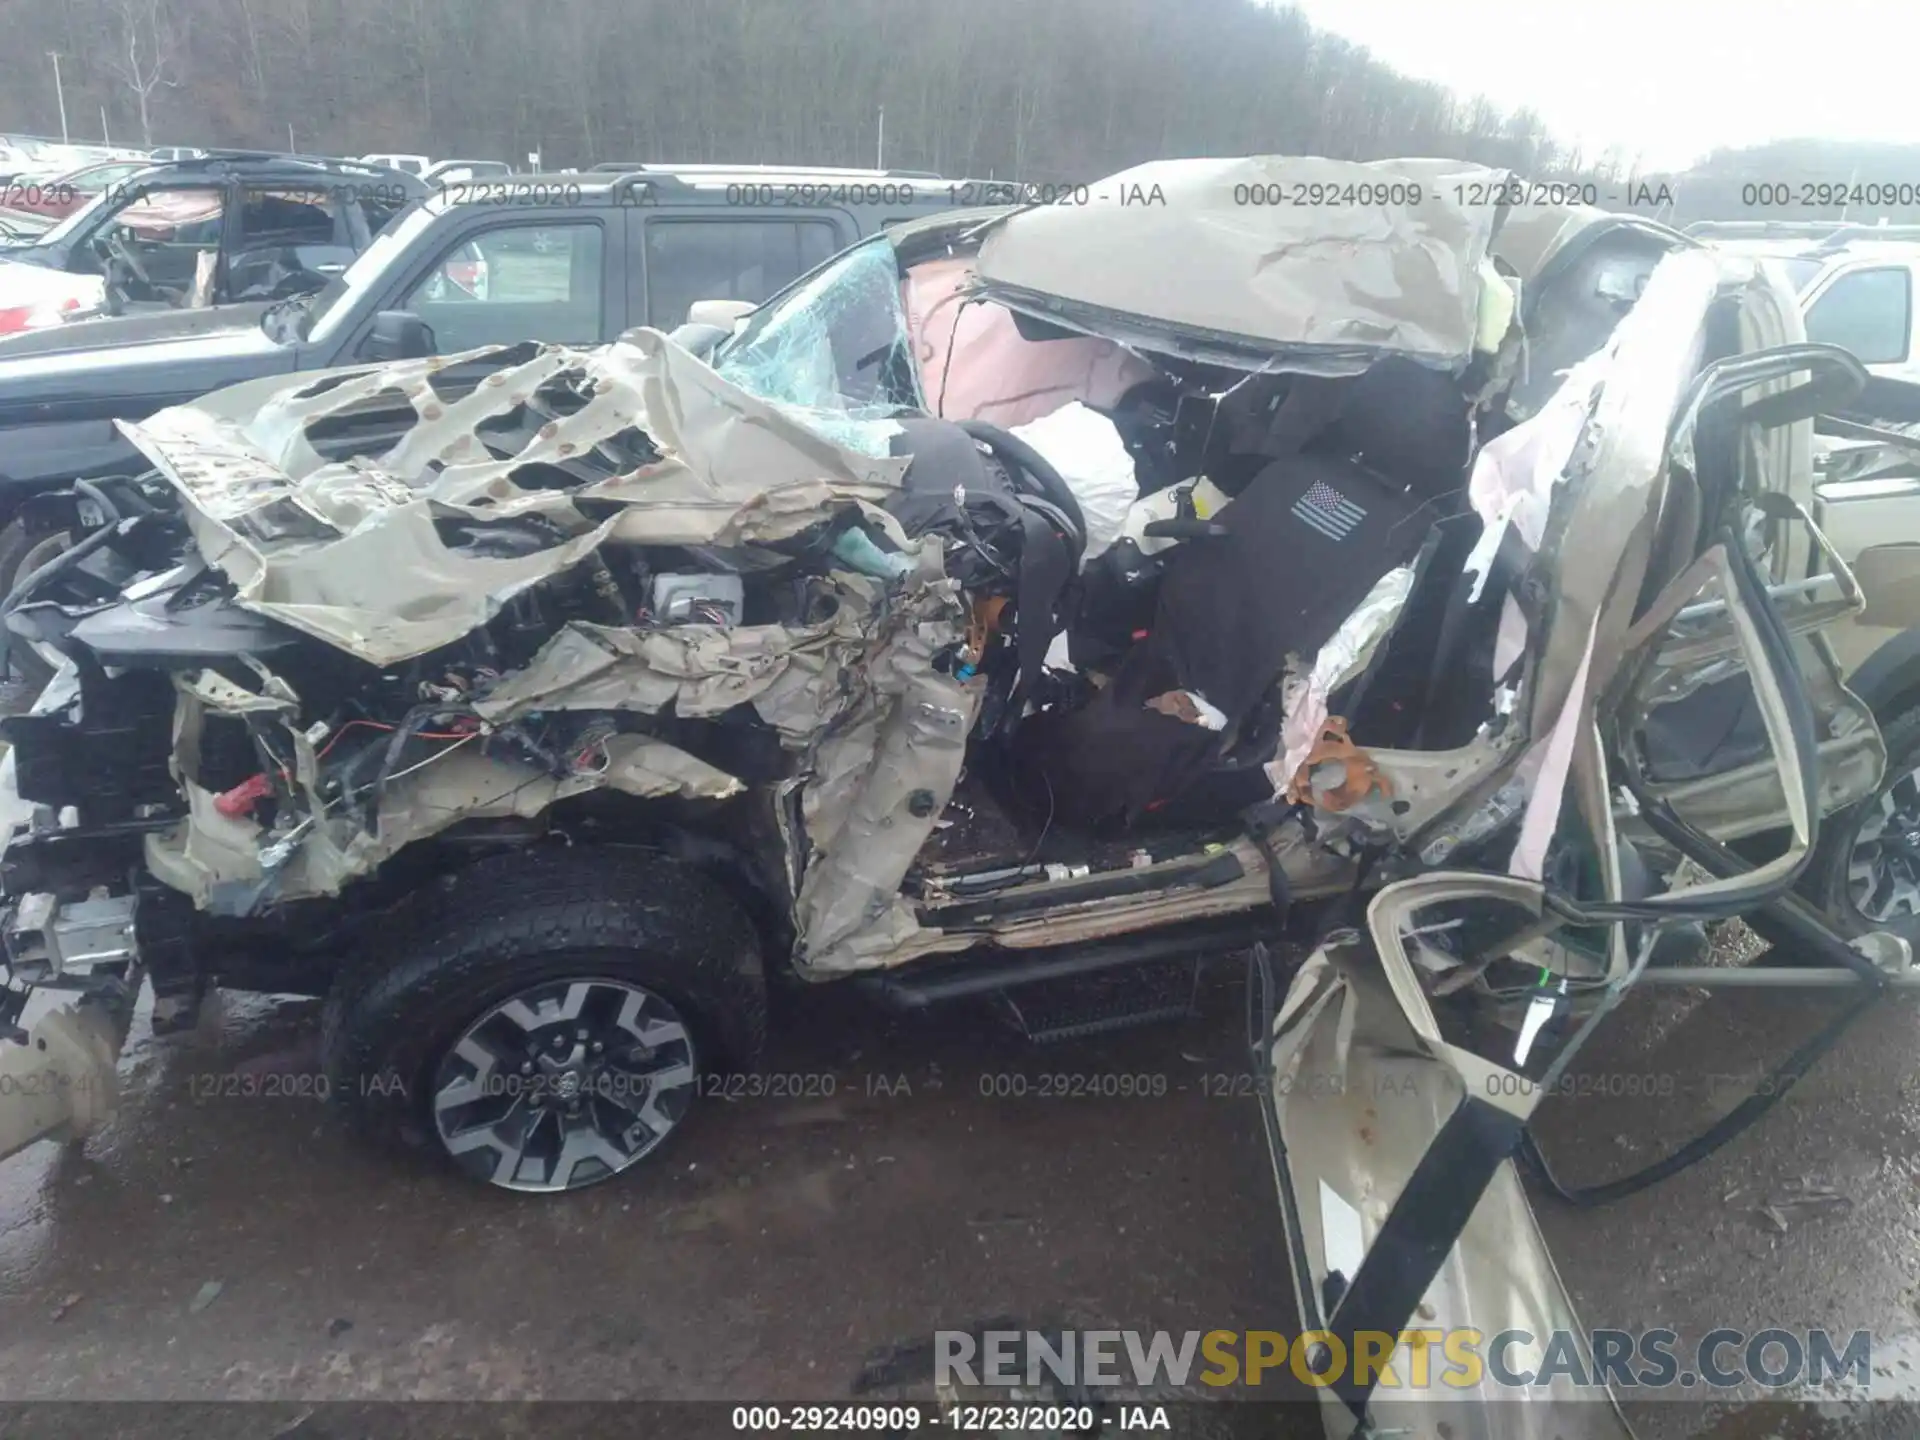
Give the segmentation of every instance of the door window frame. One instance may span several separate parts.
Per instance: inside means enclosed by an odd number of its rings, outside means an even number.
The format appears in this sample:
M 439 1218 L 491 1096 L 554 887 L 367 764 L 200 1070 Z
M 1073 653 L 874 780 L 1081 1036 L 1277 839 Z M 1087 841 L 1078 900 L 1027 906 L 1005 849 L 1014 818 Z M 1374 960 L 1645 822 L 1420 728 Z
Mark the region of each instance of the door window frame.
M 1915 304 L 1913 267 L 1892 261 L 1888 263 L 1864 263 L 1837 271 L 1807 298 L 1803 311 L 1811 340 L 1810 325 L 1815 311 L 1839 286 L 1856 277 L 1883 272 L 1899 273 L 1905 283 L 1905 304 L 1902 322 L 1903 351 L 1893 359 L 1872 359 L 1856 355 L 1863 365 L 1896 365 L 1909 363 L 1914 355 L 1913 335 Z
M 631 326 L 649 325 L 668 332 L 686 322 L 686 316 L 654 318 L 647 230 L 638 227 L 657 225 L 782 224 L 823 223 L 830 227 L 831 243 L 823 258 L 776 285 L 755 304 L 765 303 L 863 237 L 860 226 L 848 212 L 832 207 L 782 207 L 776 210 L 744 207 L 730 211 L 637 209 L 629 211 L 634 229 L 629 231 L 628 301 Z
M 614 312 L 625 270 L 625 249 L 623 231 L 601 211 L 574 210 L 562 215 L 473 216 L 466 223 L 444 231 L 438 243 L 420 248 L 428 257 L 399 270 L 398 276 L 343 333 L 332 364 L 354 363 L 378 313 L 407 309 L 410 298 L 455 251 L 488 235 L 514 229 L 562 229 L 583 224 L 598 227 L 601 241 L 601 295 L 598 344 L 611 340 L 621 327 Z

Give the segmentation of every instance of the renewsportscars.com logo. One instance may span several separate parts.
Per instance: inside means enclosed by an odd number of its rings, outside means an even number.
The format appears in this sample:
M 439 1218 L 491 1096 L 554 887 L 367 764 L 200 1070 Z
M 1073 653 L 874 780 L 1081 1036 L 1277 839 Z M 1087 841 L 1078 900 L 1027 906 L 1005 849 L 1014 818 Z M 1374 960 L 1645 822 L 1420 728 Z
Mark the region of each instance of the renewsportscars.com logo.
M 1037 1386 L 1047 1381 L 1086 1386 L 1255 1386 L 1288 1378 L 1310 1386 L 1329 1386 L 1349 1378 L 1360 1388 L 1473 1391 L 1485 1385 L 1525 1390 L 1562 1383 L 1642 1390 L 1838 1384 L 1871 1387 L 1871 1333 L 1855 1330 L 1842 1341 L 1825 1330 L 1714 1330 L 1687 1348 L 1673 1329 L 1535 1333 L 1433 1328 L 1398 1332 L 1362 1331 L 1347 1340 L 1327 1332 L 1229 1331 L 1148 1332 L 1128 1330 L 935 1332 L 935 1385 Z

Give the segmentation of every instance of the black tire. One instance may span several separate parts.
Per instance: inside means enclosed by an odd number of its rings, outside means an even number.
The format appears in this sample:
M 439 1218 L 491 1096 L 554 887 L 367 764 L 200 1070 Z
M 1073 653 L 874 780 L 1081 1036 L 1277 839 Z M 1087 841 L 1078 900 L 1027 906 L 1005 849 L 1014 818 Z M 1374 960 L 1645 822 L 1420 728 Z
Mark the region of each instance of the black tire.
M 322 1056 L 330 1091 L 367 1137 L 383 1145 L 428 1150 L 454 1163 L 435 1116 L 434 1087 L 458 1042 L 497 1007 L 547 982 L 578 981 L 637 987 L 667 1002 L 691 1036 L 692 1060 L 699 1074 L 746 1068 L 757 1062 L 766 1029 L 766 986 L 757 931 L 725 888 L 684 862 L 637 850 L 572 848 L 495 857 L 477 863 L 411 898 L 382 930 L 396 938 L 343 968 L 322 1011 Z M 471 1155 L 463 1172 L 515 1190 L 581 1188 L 520 1184 L 478 1174 Z
M 1847 810 L 1825 818 L 1813 856 L 1799 886 L 1800 893 L 1827 916 L 1836 929 L 1851 937 L 1886 928 L 1905 937 L 1920 951 L 1920 913 L 1892 914 L 1880 919 L 1863 912 L 1855 900 L 1849 870 L 1862 825 L 1881 808 L 1888 794 L 1897 790 L 1896 804 L 1902 795 L 1920 807 L 1920 787 L 1913 778 L 1920 769 L 1920 709 L 1914 707 L 1882 723 L 1881 730 L 1888 757 L 1885 775 L 1875 795 Z M 1916 880 L 1920 880 L 1920 845 L 1911 861 Z

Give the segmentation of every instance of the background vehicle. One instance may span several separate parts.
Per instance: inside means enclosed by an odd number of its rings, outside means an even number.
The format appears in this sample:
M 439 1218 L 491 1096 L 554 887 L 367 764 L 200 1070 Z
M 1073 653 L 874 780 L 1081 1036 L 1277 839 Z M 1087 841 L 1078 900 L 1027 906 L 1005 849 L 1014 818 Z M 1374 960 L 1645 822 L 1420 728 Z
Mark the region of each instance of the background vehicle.
M 7 208 L 60 218 L 90 202 L 104 190 L 122 183 L 150 167 L 150 162 L 121 160 L 96 163 L 42 180 L 25 180 L 8 183 L 4 189 Z
M 420 178 L 433 164 L 426 155 L 394 153 L 379 153 L 359 157 L 362 162 L 395 170 Z
M 426 302 L 434 304 L 465 299 L 483 302 L 489 297 L 489 266 L 485 255 L 478 245 L 470 244 L 443 263 L 421 297 Z
M 1701 222 L 1688 227 L 1687 233 L 1725 249 L 1764 256 L 1781 264 L 1801 298 L 1809 340 L 1841 346 L 1855 355 L 1874 377 L 1920 382 L 1920 314 L 1915 305 L 1920 269 L 1920 226 L 1757 221 L 1753 222 Z
M 0 138 L 0 181 L 30 178 L 41 180 L 88 165 L 108 161 L 140 161 L 148 158 L 144 151 L 111 145 L 68 142 L 42 137 L 10 135 Z
M 150 158 L 157 163 L 198 159 L 203 158 L 210 152 L 196 147 L 167 146 L 155 148 L 151 153 Z
M 421 178 L 428 186 L 480 179 L 492 179 L 513 175 L 512 167 L 505 162 L 486 160 L 470 160 L 450 159 L 436 162 L 421 173 Z
M 146 309 L 200 309 L 246 299 L 268 300 L 319 288 L 328 276 L 338 274 L 405 205 L 425 191 L 416 180 L 352 163 L 223 152 L 210 158 L 139 168 L 27 244 L 9 247 L 0 258 L 0 309 L 6 308 L 11 285 L 42 296 L 50 289 L 46 271 L 69 276 L 69 293 L 85 311 L 103 295 L 107 314 Z M 6 329 L 29 329 L 33 316 L 25 315 Z
M 0 209 L 0 254 L 11 247 L 30 243 L 49 228 L 53 222 L 44 216 Z

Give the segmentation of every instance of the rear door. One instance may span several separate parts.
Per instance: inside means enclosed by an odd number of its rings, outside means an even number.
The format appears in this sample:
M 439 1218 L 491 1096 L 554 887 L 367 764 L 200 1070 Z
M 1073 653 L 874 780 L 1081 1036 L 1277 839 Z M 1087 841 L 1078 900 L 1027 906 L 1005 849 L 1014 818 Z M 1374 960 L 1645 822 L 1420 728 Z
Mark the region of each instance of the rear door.
M 1256 1070 L 1298 1312 L 1298 1337 L 1288 1356 L 1294 1374 L 1317 1388 L 1327 1435 L 1449 1435 L 1458 1440 L 1632 1439 L 1585 1340 L 1570 1296 L 1560 1280 L 1512 1161 L 1539 1090 L 1516 1070 L 1452 1046 L 1443 1037 L 1409 958 L 1410 932 L 1510 934 L 1539 918 L 1538 888 L 1527 882 L 1442 872 L 1401 883 L 1378 894 L 1360 928 L 1338 932 L 1300 967 L 1283 992 L 1263 948 L 1255 954 Z M 1542 1380 L 1547 1347 L 1560 1335 L 1569 1369 Z
M 852 217 L 839 209 L 708 207 L 678 211 L 635 208 L 627 211 L 632 239 L 627 285 L 631 323 L 669 331 L 684 323 L 693 302 L 708 299 L 744 300 L 758 305 L 859 237 Z
M 1460 1440 L 1540 1440 L 1563 1434 L 1624 1440 L 1632 1434 L 1613 1402 L 1610 1383 L 1657 1383 L 1660 1357 L 1645 1352 L 1596 1354 L 1532 1213 L 1514 1161 L 1541 1098 L 1555 1091 L 1609 995 L 1633 984 L 1651 928 L 1613 923 L 1624 889 L 1611 798 L 1623 779 L 1641 790 L 1636 768 L 1610 766 L 1591 718 L 1569 728 L 1575 753 L 1551 838 L 1561 857 L 1584 858 L 1577 868 L 1548 863 L 1556 887 L 1497 871 L 1431 871 L 1380 890 L 1356 928 L 1337 931 L 1283 984 L 1263 949 L 1252 961 L 1253 1052 L 1299 1311 L 1306 1373 L 1319 1374 L 1328 1434 L 1452 1434 Z M 1804 794 L 1799 760 L 1777 731 L 1788 723 L 1783 684 L 1798 684 L 1742 632 L 1754 611 L 1733 600 L 1742 618 L 1706 636 L 1698 623 L 1666 631 L 1677 610 L 1727 586 L 1726 570 L 1693 567 L 1655 605 L 1645 647 L 1659 658 L 1634 680 L 1628 715 L 1670 690 L 1681 672 L 1718 660 L 1704 650 L 1723 641 L 1752 676 L 1766 727 L 1773 787 L 1788 795 Z M 1782 891 L 1811 840 L 1806 809 L 1799 811 L 1787 854 L 1750 873 L 1640 900 L 1682 919 L 1697 917 L 1708 893 L 1747 909 Z M 1473 996 L 1471 1021 L 1443 995 Z

